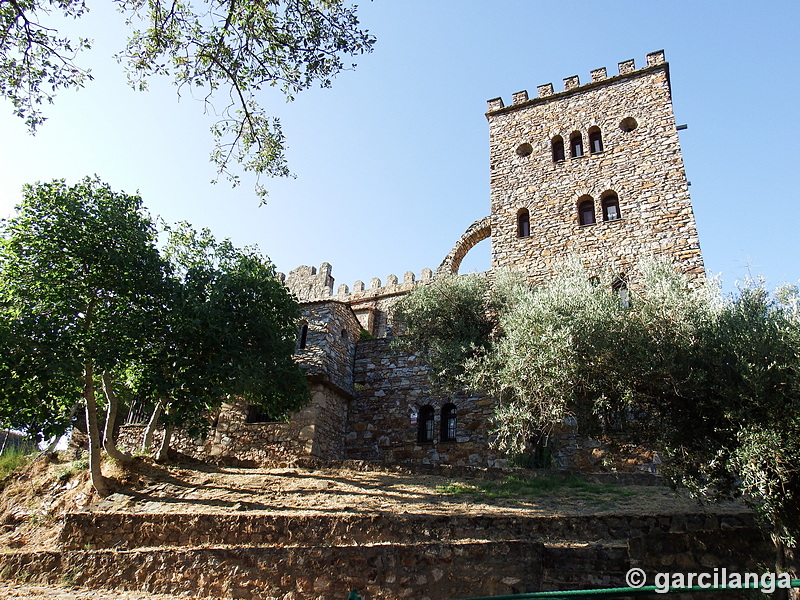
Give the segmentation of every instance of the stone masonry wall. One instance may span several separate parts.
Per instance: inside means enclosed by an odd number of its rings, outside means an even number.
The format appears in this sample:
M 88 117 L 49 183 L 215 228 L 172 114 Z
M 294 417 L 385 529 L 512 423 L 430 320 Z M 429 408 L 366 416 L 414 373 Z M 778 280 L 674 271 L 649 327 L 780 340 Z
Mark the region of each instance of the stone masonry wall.
M 504 467 L 506 462 L 501 454 L 489 448 L 489 420 L 493 411 L 493 400 L 485 396 L 462 393 L 452 396 L 436 391 L 428 381 L 428 368 L 419 357 L 398 352 L 392 348 L 390 339 L 364 340 L 358 345 L 355 364 L 356 397 L 351 404 L 345 440 L 348 458 L 354 459 L 398 463 L 444 464 L 486 467 Z M 417 426 L 411 422 L 412 413 L 419 413 L 421 406 L 431 405 L 435 410 L 434 439 L 431 443 L 418 443 Z M 441 441 L 441 407 L 452 402 L 457 408 L 457 441 Z
M 640 256 L 651 254 L 667 256 L 685 273 L 703 277 L 704 270 L 671 103 L 668 66 L 661 51 L 648 55 L 648 66 L 635 71 L 633 61 L 620 62 L 620 75 L 608 78 L 605 69 L 593 70 L 591 82 L 581 86 L 577 76 L 565 79 L 565 91 L 554 93 L 552 84 L 539 86 L 539 97 L 529 100 L 525 91 L 514 94 L 514 103 L 505 108 L 501 99 L 489 100 L 492 236 L 492 268 L 509 267 L 525 270 L 534 282 L 553 277 L 560 263 L 574 253 L 592 270 L 627 274 Z M 600 200 L 611 191 L 618 196 L 621 219 L 604 221 Z M 579 225 L 578 205 L 587 198 L 594 200 L 596 224 Z M 529 210 L 530 236 L 518 237 L 517 218 L 521 208 Z M 602 134 L 603 151 L 592 154 L 589 144 L 589 129 L 597 126 Z M 570 138 L 574 131 L 582 134 L 584 153 L 582 157 L 570 157 Z M 563 137 L 566 159 L 555 163 L 551 146 L 554 136 Z M 628 132 L 622 121 L 630 117 L 638 125 Z
M 28 581 L 58 583 L 68 579 L 76 585 L 95 588 L 113 585 L 115 590 L 139 590 L 155 593 L 249 600 L 298 600 L 345 599 L 352 589 L 371 600 L 393 600 L 408 598 L 435 600 L 519 593 L 539 589 L 543 547 L 542 542 L 506 541 L 411 544 L 387 544 L 341 547 L 223 547 L 156 549 L 8 553 L 0 555 L 0 567 L 7 577 L 24 578 Z
M 267 423 L 247 423 L 247 403 L 235 402 L 223 404 L 211 429 L 205 439 L 196 439 L 179 430 L 173 434 L 171 448 L 183 454 L 199 460 L 217 459 L 244 462 L 264 463 L 288 459 L 295 456 L 310 456 L 327 460 L 345 459 L 342 442 L 347 415 L 347 399 L 328 386 L 313 382 L 310 387 L 312 401 L 306 407 L 292 416 L 289 422 Z M 134 450 L 140 447 L 146 425 L 126 425 L 120 428 L 118 440 L 121 447 L 128 450 Z M 163 428 L 156 432 L 154 445 L 158 446 L 163 438 Z
M 246 546 L 337 546 L 361 546 L 370 544 L 452 542 L 465 539 L 491 541 L 518 539 L 571 541 L 602 540 L 644 540 L 665 534 L 720 530 L 759 533 L 753 514 L 732 508 L 732 512 L 714 514 L 703 512 L 667 514 L 598 514 L 578 516 L 508 515 L 440 515 L 409 513 L 399 514 L 284 514 L 259 512 L 232 514 L 206 513 L 137 513 L 123 512 L 107 513 L 89 512 L 67 513 L 59 539 L 59 546 L 65 550 L 152 547 L 182 547 L 215 544 Z M 636 555 L 646 555 L 646 548 L 636 548 Z
M 315 302 L 302 302 L 301 307 L 302 317 L 308 327 L 305 348 L 298 347 L 295 353 L 295 358 L 309 378 L 327 381 L 349 394 L 353 393 L 352 370 L 356 345 L 359 339 L 360 327 L 354 314 L 348 305 L 333 301 L 319 301 Z

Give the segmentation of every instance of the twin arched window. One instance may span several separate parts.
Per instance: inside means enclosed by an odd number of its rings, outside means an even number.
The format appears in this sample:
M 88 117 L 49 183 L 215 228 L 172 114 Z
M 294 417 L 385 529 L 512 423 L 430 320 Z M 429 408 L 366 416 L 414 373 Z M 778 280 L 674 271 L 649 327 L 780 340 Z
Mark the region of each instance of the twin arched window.
M 618 196 L 613 192 L 607 192 L 603 194 L 601 201 L 602 213 L 603 221 L 613 221 L 621 218 Z M 578 220 L 580 225 L 588 225 L 595 224 L 596 220 L 595 213 L 595 204 L 593 199 L 589 196 L 583 196 L 579 199 L 578 208 Z
M 559 134 L 553 138 L 551 143 L 553 159 L 554 162 L 563 162 L 565 158 L 564 140 Z
M 442 406 L 441 419 L 441 441 L 455 441 L 457 437 L 457 410 L 455 404 L 449 403 Z
M 616 194 L 612 192 L 613 193 L 607 193 L 602 199 L 603 221 L 609 221 L 616 220 L 621 217 L 618 198 Z
M 432 442 L 434 437 L 434 410 L 432 406 L 426 405 L 421 408 L 419 412 L 418 421 L 417 425 L 418 429 L 417 434 L 418 442 L 423 443 Z
M 578 206 L 579 225 L 590 225 L 595 223 L 595 207 L 593 199 L 589 197 L 583 197 Z
M 425 405 L 419 411 L 417 426 L 417 439 L 419 443 L 428 443 L 434 441 L 434 429 L 435 413 L 434 408 L 430 405 Z M 446 403 L 441 410 L 441 424 L 440 441 L 456 441 L 457 437 L 457 411 L 456 406 L 452 403 Z
M 598 127 L 594 126 L 589 129 L 589 142 L 590 152 L 593 154 L 599 153 L 603 151 L 603 145 L 601 132 Z

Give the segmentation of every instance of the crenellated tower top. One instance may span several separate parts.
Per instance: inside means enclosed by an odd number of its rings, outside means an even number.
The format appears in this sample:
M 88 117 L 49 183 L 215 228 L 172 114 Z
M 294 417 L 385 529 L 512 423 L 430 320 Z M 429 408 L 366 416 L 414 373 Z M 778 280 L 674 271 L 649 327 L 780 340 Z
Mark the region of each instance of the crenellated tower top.
M 526 89 L 512 94 L 512 105 L 506 106 L 500 97 L 492 99 L 487 102 L 487 113 L 493 113 L 505 110 L 511 110 L 532 104 L 538 101 L 576 92 L 582 92 L 607 82 L 612 82 L 635 73 L 645 71 L 662 66 L 668 68 L 663 49 L 647 54 L 646 59 L 646 66 L 636 71 L 634 58 L 618 63 L 618 75 L 608 77 L 607 70 L 604 66 L 590 71 L 590 81 L 581 86 L 578 74 L 563 79 L 563 91 L 556 92 L 552 83 L 545 84 L 537 86 L 537 98 L 530 99 Z

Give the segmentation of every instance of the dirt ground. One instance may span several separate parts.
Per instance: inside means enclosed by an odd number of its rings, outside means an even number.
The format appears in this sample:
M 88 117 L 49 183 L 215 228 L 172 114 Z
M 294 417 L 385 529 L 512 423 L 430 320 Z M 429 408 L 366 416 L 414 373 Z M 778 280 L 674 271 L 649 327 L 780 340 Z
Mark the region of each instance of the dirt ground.
M 531 515 L 637 514 L 695 512 L 705 510 L 696 501 L 660 485 L 603 485 L 580 488 L 563 487 L 553 491 L 493 498 L 467 493 L 451 493 L 455 490 L 480 486 L 485 474 L 443 473 L 430 474 L 345 464 L 332 467 L 312 467 L 286 464 L 269 468 L 241 468 L 203 464 L 161 465 L 139 459 L 125 470 L 112 463 L 104 465 L 104 473 L 110 478 L 113 494 L 101 499 L 90 488 L 87 473 L 63 454 L 59 457 L 43 457 L 0 483 L 0 551 L 55 549 L 63 513 L 72 511 L 228 513 L 234 511 L 263 512 L 269 514 L 368 514 L 383 513 Z M 0 597 L 65 600 L 163 600 L 168 596 L 30 585 L 0 581 Z M 713 512 L 742 511 L 739 503 L 710 507 Z

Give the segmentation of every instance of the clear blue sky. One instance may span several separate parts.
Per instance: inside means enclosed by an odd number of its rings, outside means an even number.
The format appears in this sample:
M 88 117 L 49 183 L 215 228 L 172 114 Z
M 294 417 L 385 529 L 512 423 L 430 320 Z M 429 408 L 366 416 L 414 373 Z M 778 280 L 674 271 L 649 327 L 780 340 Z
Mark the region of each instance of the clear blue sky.
M 149 93 L 132 92 L 111 55 L 123 47 L 123 20 L 104 2 L 89 1 L 92 13 L 74 26 L 95 39 L 95 50 L 83 57 L 97 78 L 82 91 L 62 93 L 47 113 L 50 119 L 33 138 L 7 104 L 0 104 L 0 216 L 10 215 L 24 183 L 63 177 L 72 182 L 94 172 L 116 189 L 141 192 L 148 209 L 170 221 L 185 220 L 241 245 L 257 244 L 285 273 L 301 264 L 332 263 L 336 284 L 352 282 L 436 267 L 468 225 L 489 213 L 487 100 L 501 95 L 508 104 L 512 93 L 552 81 L 559 90 L 565 77 L 577 74 L 586 83 L 593 68 L 605 66 L 614 74 L 618 62 L 631 58 L 641 67 L 648 52 L 663 49 L 670 64 L 676 120 L 690 127 L 680 135 L 707 270 L 722 274 L 726 290 L 749 272 L 764 275 L 771 285 L 799 279 L 795 158 L 800 138 L 797 99 L 800 95 L 800 2 L 784 0 L 767 2 L 673 0 L 539 2 L 532 0 L 378 0 L 360 5 L 361 23 L 379 38 L 373 53 L 360 58 L 357 70 L 342 73 L 331 88 L 302 92 L 293 104 L 265 92 L 263 102 L 282 120 L 289 148 L 288 159 L 297 179 L 265 181 L 271 192 L 266 206 L 259 207 L 248 178 L 235 190 L 224 182 L 211 186 L 209 118 L 200 102 L 186 95 L 178 103 L 173 86 L 165 81 L 154 82 Z M 461 271 L 489 267 L 489 242 L 483 242 L 469 254 Z

